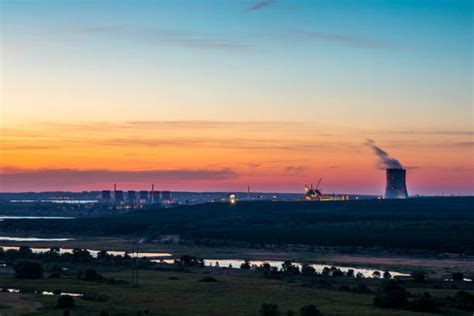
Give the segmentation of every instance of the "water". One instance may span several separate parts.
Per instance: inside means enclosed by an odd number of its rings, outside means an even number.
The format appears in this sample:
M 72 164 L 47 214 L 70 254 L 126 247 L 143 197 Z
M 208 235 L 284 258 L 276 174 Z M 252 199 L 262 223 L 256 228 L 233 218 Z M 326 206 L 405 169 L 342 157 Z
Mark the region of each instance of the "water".
M 25 242 L 23 241 L 31 242 L 52 241 L 68 241 L 73 240 L 75 239 L 69 238 L 47 238 L 27 237 L 14 237 L 4 236 L 0 236 L 0 241 L 12 241 Z
M 12 294 L 27 293 L 29 292 L 20 289 L 14 288 L 4 288 L 6 289 L 0 288 L 0 292 L 7 292 Z M 57 295 L 52 292 L 50 291 L 35 291 L 32 293 L 39 295 L 50 296 Z M 84 294 L 77 293 L 61 292 L 58 295 L 66 295 L 74 297 L 82 297 Z
M 204 259 L 204 266 L 216 266 L 217 262 L 219 267 L 240 269 L 241 264 L 245 262 L 244 260 L 240 259 Z M 361 268 L 342 266 L 334 266 L 344 272 L 346 272 L 351 269 L 354 270 L 354 278 L 359 272 L 366 278 L 374 278 L 373 274 L 376 270 L 382 275 L 385 270 L 377 270 L 365 268 Z M 256 267 L 261 265 L 267 262 L 271 267 L 275 267 L 281 270 L 284 261 L 267 261 L 251 260 L 249 262 L 251 267 Z M 322 273 L 323 269 L 332 267 L 332 265 L 310 264 L 310 266 L 314 268 L 317 273 Z M 394 271 L 389 271 L 392 277 L 407 277 L 411 275 L 403 273 Z M 161 263 L 174 264 L 174 259 L 163 259 L 161 260 L 151 260 L 152 262 Z M 302 264 L 300 263 L 292 263 L 296 266 L 301 270 Z
M 26 219 L 30 220 L 31 219 L 45 219 L 49 220 L 62 219 L 74 219 L 74 217 L 53 216 L 8 216 L 0 215 L 0 221 L 12 219 L 18 220 L 19 219 Z
M 159 252 L 139 252 L 138 257 L 141 258 L 155 258 L 170 257 L 173 255 L 169 253 Z M 29 249 L 34 253 L 39 253 L 37 254 L 49 252 L 50 248 L 33 247 Z M 123 256 L 128 252 L 124 251 L 107 251 L 107 254 L 117 256 Z M 59 248 L 59 254 L 65 254 L 67 253 L 72 254 L 74 249 L 72 248 Z M 92 257 L 96 258 L 100 250 L 94 249 L 85 249 L 90 253 Z M 0 246 L 5 250 L 19 250 L 19 246 Z M 133 257 L 137 255 L 134 253 L 127 253 Z
M 83 204 L 94 203 L 98 203 L 98 200 L 58 200 L 50 199 L 52 200 L 45 199 L 47 200 L 10 200 L 10 202 L 15 203 L 39 203 L 37 202 L 46 203 L 57 203 L 76 204 Z

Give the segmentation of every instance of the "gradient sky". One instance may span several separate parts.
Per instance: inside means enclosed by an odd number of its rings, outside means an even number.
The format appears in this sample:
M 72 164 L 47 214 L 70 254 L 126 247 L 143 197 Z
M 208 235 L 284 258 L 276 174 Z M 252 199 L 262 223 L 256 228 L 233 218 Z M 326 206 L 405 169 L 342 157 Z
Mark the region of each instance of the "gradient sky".
M 259 0 L 80 1 L 0 0 L 1 28 L 1 114 L 0 191 L 86 190 L 108 188 L 115 182 L 123 189 L 145 189 L 153 183 L 160 189 L 206 191 L 245 191 L 249 184 L 254 191 L 301 192 L 305 183 L 316 182 L 321 176 L 323 192 L 383 194 L 385 173 L 377 167 L 377 158 L 365 143 L 369 137 L 407 167 L 409 194 L 474 194 L 473 89 L 473 2 L 450 0 L 347 1 Z

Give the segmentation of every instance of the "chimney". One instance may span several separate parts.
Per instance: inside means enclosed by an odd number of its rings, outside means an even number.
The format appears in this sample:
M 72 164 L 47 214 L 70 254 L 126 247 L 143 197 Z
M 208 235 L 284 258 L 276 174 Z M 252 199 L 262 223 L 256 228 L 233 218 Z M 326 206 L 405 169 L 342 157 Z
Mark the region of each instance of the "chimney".
M 406 185 L 406 170 L 399 168 L 387 168 L 386 171 L 386 188 L 384 196 L 385 199 L 403 199 L 408 198 L 408 195 Z

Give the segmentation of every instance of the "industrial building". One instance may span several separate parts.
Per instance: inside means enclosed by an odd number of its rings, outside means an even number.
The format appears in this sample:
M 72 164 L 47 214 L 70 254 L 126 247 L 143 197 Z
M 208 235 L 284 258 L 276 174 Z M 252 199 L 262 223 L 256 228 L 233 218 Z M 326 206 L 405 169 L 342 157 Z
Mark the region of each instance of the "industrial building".
M 136 207 L 140 207 L 146 204 L 173 204 L 174 202 L 172 199 L 170 191 L 154 191 L 154 185 L 152 185 L 151 191 L 145 190 L 136 191 L 134 190 L 130 190 L 126 191 L 126 195 L 124 195 L 124 191 L 120 190 L 117 190 L 117 187 L 114 183 L 113 195 L 111 190 L 103 190 L 101 196 L 101 203 L 112 203 L 118 206 L 122 206 L 125 208 Z

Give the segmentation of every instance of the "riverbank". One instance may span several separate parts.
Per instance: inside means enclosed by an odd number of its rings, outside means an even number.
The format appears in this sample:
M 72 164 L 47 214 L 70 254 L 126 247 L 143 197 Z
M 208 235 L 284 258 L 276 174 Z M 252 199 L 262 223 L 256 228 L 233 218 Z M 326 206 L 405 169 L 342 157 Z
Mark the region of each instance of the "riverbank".
M 139 249 L 140 253 L 151 253 L 170 254 L 168 259 L 179 258 L 184 255 L 191 255 L 199 258 L 214 259 L 270 261 L 280 261 L 289 260 L 295 262 L 307 262 L 319 264 L 371 268 L 382 271 L 389 270 L 404 273 L 410 273 L 416 270 L 422 270 L 434 277 L 448 276 L 455 272 L 465 272 L 474 271 L 474 257 L 440 255 L 436 256 L 404 255 L 392 253 L 386 251 L 374 252 L 370 254 L 346 254 L 339 252 L 335 249 L 314 249 L 310 251 L 298 249 L 291 249 L 282 247 L 269 249 L 264 247 L 259 248 L 219 246 L 213 247 L 205 246 L 190 242 L 171 243 L 152 242 L 154 243 L 139 243 Z M 28 246 L 34 248 L 48 248 L 55 247 L 71 249 L 77 248 L 121 252 L 134 252 L 137 240 L 124 238 L 81 238 L 73 240 L 57 241 L 0 241 L 0 246 L 11 247 Z

